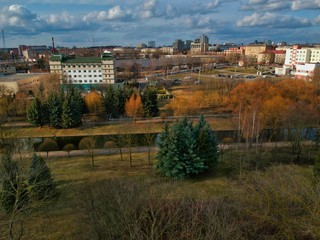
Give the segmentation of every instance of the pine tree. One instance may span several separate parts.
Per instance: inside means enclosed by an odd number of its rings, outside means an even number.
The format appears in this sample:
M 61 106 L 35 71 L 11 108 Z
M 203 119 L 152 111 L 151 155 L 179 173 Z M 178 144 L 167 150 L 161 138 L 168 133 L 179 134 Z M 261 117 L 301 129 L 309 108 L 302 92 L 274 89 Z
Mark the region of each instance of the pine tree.
M 66 98 L 63 103 L 62 108 L 61 123 L 61 127 L 64 128 L 70 128 L 72 127 L 74 123 L 73 122 L 73 114 L 70 102 L 71 102 L 69 98 Z
M 29 177 L 28 182 L 31 189 L 30 191 L 32 196 L 39 200 L 48 199 L 50 199 L 54 197 L 56 193 L 56 190 L 55 185 L 52 178 L 50 169 L 47 166 L 44 160 L 41 156 L 34 154 L 32 157 L 32 161 L 29 170 Z
M 56 93 L 52 93 L 49 97 L 47 102 L 49 115 L 49 123 L 52 127 L 56 128 L 60 128 L 61 126 L 61 122 L 62 106 L 61 101 Z
M 105 111 L 108 117 L 108 119 L 112 116 L 114 117 L 118 114 L 115 114 L 116 110 L 116 99 L 115 92 L 111 86 L 109 86 L 105 91 L 102 96 L 103 98 L 103 103 Z
M 125 105 L 127 98 L 127 96 L 123 90 L 119 87 L 115 93 L 116 103 L 115 116 L 120 117 L 118 116 L 123 116 L 125 113 Z
M 205 161 L 207 165 L 211 166 L 216 164 L 218 159 L 218 155 L 217 142 L 214 134 L 210 126 L 205 120 L 204 116 L 201 116 L 198 123 L 195 127 L 195 137 L 197 144 L 197 153 L 200 158 L 201 158 Z
M 43 116 L 43 112 L 41 103 L 39 99 L 37 98 L 35 98 L 31 103 L 28 108 L 27 111 L 27 118 L 28 122 L 29 122 L 34 125 L 42 127 L 44 121 Z
M 2 157 L 1 161 L 3 170 L 3 174 L 2 191 L 0 196 L 1 204 L 4 209 L 7 213 L 14 211 L 19 210 L 28 205 L 29 199 L 27 188 L 23 180 L 20 175 L 20 171 L 17 163 L 12 160 L 12 153 L 6 152 Z
M 201 173 L 207 170 L 210 165 L 216 161 L 217 151 L 215 139 L 213 134 L 210 129 L 210 126 L 202 118 L 196 127 L 185 118 L 183 120 L 176 123 L 171 127 L 165 126 L 164 131 L 161 133 L 159 143 L 159 151 L 157 155 L 157 168 L 164 175 L 178 179 L 184 178 Z M 211 152 L 206 154 L 206 150 Z
M 145 92 L 143 93 L 143 97 L 142 97 L 144 112 L 144 116 L 148 118 L 154 117 L 158 115 L 159 111 L 157 100 L 157 91 L 151 88 L 146 88 Z

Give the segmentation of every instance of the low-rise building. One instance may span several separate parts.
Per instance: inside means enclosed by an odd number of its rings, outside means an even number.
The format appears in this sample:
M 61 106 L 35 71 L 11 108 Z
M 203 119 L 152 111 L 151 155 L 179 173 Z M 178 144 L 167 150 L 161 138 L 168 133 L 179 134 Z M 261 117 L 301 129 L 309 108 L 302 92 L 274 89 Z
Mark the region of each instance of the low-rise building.
M 112 84 L 116 82 L 116 75 L 115 60 L 113 56 L 110 52 L 105 52 L 99 57 L 80 57 L 60 55 L 52 55 L 49 60 L 50 70 L 51 73 L 59 74 L 61 84 L 77 84 L 81 85 L 104 84 Z
M 306 64 L 299 64 L 295 65 L 296 69 L 294 74 L 297 79 L 312 80 L 312 79 L 314 76 L 314 74 L 320 70 L 320 64 L 312 64 L 308 63 Z

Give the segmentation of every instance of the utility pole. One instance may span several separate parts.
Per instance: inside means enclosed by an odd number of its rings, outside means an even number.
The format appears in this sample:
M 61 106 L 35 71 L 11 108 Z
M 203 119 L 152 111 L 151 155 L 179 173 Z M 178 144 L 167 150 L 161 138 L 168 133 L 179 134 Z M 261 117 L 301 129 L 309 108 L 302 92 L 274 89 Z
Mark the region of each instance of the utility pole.
M 4 30 L 2 29 L 1 33 L 2 33 L 3 47 L 4 48 L 6 48 L 5 39 Z

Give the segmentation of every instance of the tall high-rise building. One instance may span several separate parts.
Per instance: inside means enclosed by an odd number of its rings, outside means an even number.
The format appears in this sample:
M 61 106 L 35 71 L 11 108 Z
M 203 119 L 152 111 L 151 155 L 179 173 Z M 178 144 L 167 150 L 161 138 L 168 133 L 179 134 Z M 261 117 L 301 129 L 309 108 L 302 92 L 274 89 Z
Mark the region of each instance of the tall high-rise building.
M 209 42 L 209 38 L 204 34 L 203 33 L 200 37 L 200 43 L 208 44 Z
M 178 39 L 174 41 L 173 44 L 173 49 L 177 51 L 183 51 L 184 49 L 184 42 L 180 39 Z
M 151 48 L 155 48 L 156 46 L 156 42 L 154 41 L 149 41 L 148 43 L 148 47 Z

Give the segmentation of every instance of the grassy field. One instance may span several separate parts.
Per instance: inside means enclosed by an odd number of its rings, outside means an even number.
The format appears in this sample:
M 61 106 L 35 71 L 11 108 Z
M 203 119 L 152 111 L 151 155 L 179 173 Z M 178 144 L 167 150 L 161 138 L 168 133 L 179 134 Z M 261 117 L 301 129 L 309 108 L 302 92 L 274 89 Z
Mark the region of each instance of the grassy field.
M 274 182 L 278 178 L 283 181 L 284 187 L 292 188 L 291 184 L 297 187 L 296 177 L 309 179 L 311 175 L 311 168 L 308 164 L 299 166 L 294 165 L 286 166 L 277 165 L 281 163 L 290 164 L 292 156 L 289 148 L 278 148 L 275 153 L 272 149 L 265 149 L 258 153 L 254 151 L 248 152 L 230 149 L 225 151 L 220 156 L 218 166 L 201 176 L 185 180 L 176 181 L 159 176 L 154 168 L 156 152 L 151 153 L 153 166 L 148 165 L 146 153 L 133 153 L 133 168 L 129 164 L 129 157 L 126 153 L 122 162 L 119 155 L 95 156 L 96 167 L 91 167 L 90 157 L 51 158 L 47 161 L 57 185 L 60 194 L 56 200 L 43 204 L 26 219 L 28 223 L 25 233 L 24 239 L 89 239 L 81 235 L 87 230 L 83 228 L 83 206 L 86 196 L 97 182 L 122 179 L 126 182 L 137 182 L 141 184 L 147 184 L 150 190 L 165 192 L 171 199 L 190 198 L 212 201 L 212 199 L 238 199 L 235 201 L 251 201 L 252 206 L 260 208 L 253 211 L 265 211 L 258 201 L 267 192 L 273 196 L 273 191 L 278 191 Z M 313 160 L 319 153 L 318 148 L 313 148 L 310 153 L 306 147 L 300 160 L 307 163 L 310 155 Z M 255 188 L 262 184 L 266 188 L 263 193 L 255 192 Z M 295 196 L 283 196 L 284 200 L 293 198 L 295 202 L 299 198 Z M 249 198 L 247 191 L 257 194 L 255 199 Z M 308 230 L 315 232 L 312 223 L 308 223 Z M 292 221 L 293 217 L 288 213 L 287 220 Z M 23 165 L 28 166 L 29 162 L 26 158 Z M 312 195 L 319 200 L 319 196 Z M 315 199 L 307 199 L 304 201 L 310 201 Z M 270 239 L 284 239 L 279 237 Z M 277 198 L 274 204 L 278 205 Z M 305 216 L 298 218 L 303 220 Z M 306 188 L 305 184 L 301 187 Z M 292 191 L 301 191 L 297 189 Z

